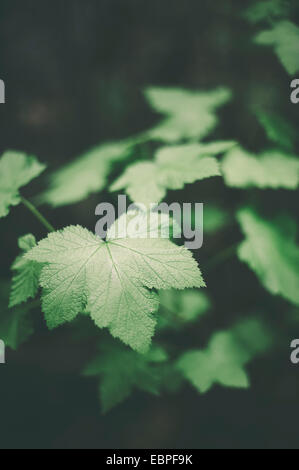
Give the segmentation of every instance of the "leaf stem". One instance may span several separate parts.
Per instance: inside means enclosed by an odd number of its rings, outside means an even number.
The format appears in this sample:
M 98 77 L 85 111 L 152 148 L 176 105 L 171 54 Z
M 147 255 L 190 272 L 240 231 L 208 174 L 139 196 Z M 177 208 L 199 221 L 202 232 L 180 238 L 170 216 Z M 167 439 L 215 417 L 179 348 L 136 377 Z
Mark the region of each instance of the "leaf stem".
M 21 197 L 21 201 L 30 212 L 46 227 L 48 231 L 53 232 L 56 230 L 39 211 L 33 204 L 22 196 Z

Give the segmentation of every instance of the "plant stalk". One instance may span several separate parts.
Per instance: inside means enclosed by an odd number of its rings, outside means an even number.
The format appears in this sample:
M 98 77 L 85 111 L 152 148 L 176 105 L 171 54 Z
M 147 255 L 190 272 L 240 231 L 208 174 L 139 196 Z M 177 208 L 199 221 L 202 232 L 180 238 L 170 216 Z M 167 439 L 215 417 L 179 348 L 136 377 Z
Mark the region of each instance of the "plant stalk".
M 21 197 L 21 201 L 30 212 L 40 221 L 49 232 L 53 232 L 56 230 L 55 229 L 39 211 L 33 204 L 22 196 Z

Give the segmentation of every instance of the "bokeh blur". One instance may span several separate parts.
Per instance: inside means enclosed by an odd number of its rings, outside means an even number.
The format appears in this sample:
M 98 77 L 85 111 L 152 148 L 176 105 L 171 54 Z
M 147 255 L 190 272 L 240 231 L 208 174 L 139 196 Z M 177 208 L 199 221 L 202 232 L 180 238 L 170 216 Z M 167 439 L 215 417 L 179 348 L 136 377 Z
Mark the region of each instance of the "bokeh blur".
M 258 46 L 251 40 L 260 27 L 244 19 L 244 10 L 254 2 L 231 0 L 150 0 L 2 0 L 0 7 L 0 77 L 6 83 L 6 104 L 0 106 L 0 151 L 15 149 L 37 156 L 52 172 L 99 143 L 129 137 L 153 125 L 159 118 L 146 103 L 142 91 L 149 86 L 173 86 L 196 90 L 210 90 L 222 85 L 232 90 L 234 99 L 218 112 L 220 123 L 209 139 L 236 140 L 252 152 L 258 152 L 267 146 L 267 137 L 256 116 L 256 108 L 286 117 L 294 127 L 298 124 L 299 107 L 290 102 L 290 78 L 271 49 Z M 229 216 L 229 223 L 205 238 L 204 244 L 197 257 L 205 277 L 213 306 L 211 312 L 201 320 L 198 328 L 190 327 L 175 334 L 175 340 L 181 348 L 199 348 L 206 345 L 213 332 L 229 327 L 242 316 L 259 315 L 272 329 L 276 339 L 274 348 L 252 361 L 248 367 L 251 383 L 250 389 L 240 390 L 215 386 L 209 393 L 202 395 L 186 383 L 178 393 L 156 397 L 137 391 L 125 402 L 105 415 L 101 414 L 96 381 L 80 376 L 82 369 L 94 352 L 95 344 L 87 337 L 75 342 L 73 328 L 69 324 L 49 333 L 39 308 L 34 312 L 35 334 L 16 351 L 6 350 L 7 364 L 0 366 L 0 448 L 298 448 L 299 394 L 299 367 L 290 362 L 290 342 L 299 335 L 299 311 L 282 298 L 267 294 L 252 271 L 234 255 L 210 264 L 215 256 L 243 239 L 240 229 L 234 218 L 234 212 L 248 196 L 242 190 L 226 188 L 221 178 L 216 178 L 189 185 L 174 194 L 168 193 L 167 200 L 197 201 L 222 207 Z M 26 233 L 34 233 L 38 240 L 46 235 L 43 227 L 20 205 L 6 218 L 1 220 L 1 283 L 9 283 L 10 265 L 18 253 L 17 238 Z M 76 204 L 54 210 L 45 205 L 41 210 L 56 228 L 78 223 L 93 231 L 97 219 L 94 213 L 96 205 L 103 201 L 115 202 L 115 196 L 105 190 Z M 251 189 L 250 198 L 270 217 L 281 210 L 298 218 L 298 191 Z M 42 192 L 48 185 L 46 174 L 24 189 L 24 195 L 30 198 Z M 291 2 L 292 20 L 299 25 L 299 9 Z M 299 151 L 295 135 L 294 152 Z

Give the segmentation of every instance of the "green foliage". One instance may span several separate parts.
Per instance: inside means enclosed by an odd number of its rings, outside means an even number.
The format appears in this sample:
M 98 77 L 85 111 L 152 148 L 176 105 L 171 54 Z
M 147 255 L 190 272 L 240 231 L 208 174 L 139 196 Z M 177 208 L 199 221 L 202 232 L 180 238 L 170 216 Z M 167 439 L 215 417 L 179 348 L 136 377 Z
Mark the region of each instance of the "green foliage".
M 16 272 L 12 280 L 12 285 L 10 297 L 9 306 L 12 307 L 26 301 L 30 298 L 34 298 L 38 292 L 39 282 L 39 277 L 41 270 L 41 265 L 37 262 L 25 259 L 23 255 L 36 245 L 36 241 L 34 236 L 30 234 L 20 237 L 18 243 L 19 247 L 24 253 L 16 258 L 11 269 Z
M 161 306 L 159 313 L 159 328 L 173 328 L 177 329 L 194 322 L 207 313 L 211 307 L 211 302 L 207 294 L 201 291 L 188 289 L 183 291 L 170 290 L 160 291 L 159 294 L 159 298 Z
M 294 147 L 294 143 L 297 137 L 297 131 L 293 125 L 289 122 L 280 116 L 272 113 L 272 114 L 260 111 L 256 111 L 256 115 L 260 123 L 263 127 L 269 140 L 273 142 L 280 147 L 288 152 L 292 152 Z
M 240 260 L 248 264 L 258 277 L 263 286 L 271 293 L 275 295 L 280 295 L 296 305 L 299 305 L 299 273 L 298 269 L 299 263 L 299 249 L 295 242 L 294 224 L 292 220 L 280 219 L 273 221 L 268 221 L 261 218 L 252 208 L 244 208 L 238 211 L 237 217 L 246 238 L 241 244 L 238 250 L 238 255 Z
M 150 88 L 145 91 L 145 95 L 152 107 L 156 110 L 169 116 L 161 124 L 137 137 L 123 141 L 101 145 L 87 152 L 56 172 L 51 176 L 49 189 L 39 197 L 39 202 L 49 204 L 55 207 L 66 205 L 78 202 L 85 198 L 92 193 L 102 190 L 107 183 L 107 179 L 114 163 L 126 159 L 132 152 L 133 147 L 140 142 L 151 139 L 169 142 L 175 142 L 187 138 L 195 141 L 205 136 L 217 125 L 218 121 L 215 113 L 217 109 L 228 101 L 231 97 L 231 93 L 225 89 L 220 89 L 210 92 L 192 92 L 181 89 Z M 134 173 L 144 181 L 143 171 L 147 171 L 153 180 L 156 176 L 157 169 L 147 163 L 139 163 Z M 159 196 L 163 190 L 153 186 L 151 194 Z M 212 155 L 220 151 L 211 151 Z
M 9 151 L 4 153 L 0 160 L 0 218 L 8 215 L 11 206 L 15 206 L 19 204 L 21 200 L 20 197 L 19 189 L 29 183 L 33 179 L 41 174 L 45 170 L 45 165 L 39 163 L 35 157 L 27 155 L 23 153 Z
M 204 208 L 204 233 L 212 234 L 225 227 L 229 222 L 229 215 L 227 211 L 222 207 L 210 204 L 206 204 Z
M 231 328 L 213 335 L 206 349 L 184 352 L 174 365 L 161 347 L 151 345 L 156 326 L 165 341 L 179 330 L 195 328 L 214 303 L 209 294 L 200 289 L 206 286 L 200 270 L 190 251 L 173 243 L 174 237 L 180 234 L 181 227 L 167 215 L 148 211 L 148 204 L 161 202 L 169 190 L 181 190 L 187 184 L 223 174 L 226 186 L 241 188 L 281 188 L 294 190 L 298 187 L 299 160 L 291 154 L 295 149 L 296 133 L 293 127 L 281 117 L 258 110 L 256 114 L 270 141 L 275 143 L 277 149 L 253 155 L 242 149 L 235 141 L 200 142 L 218 124 L 217 109 L 230 100 L 232 94 L 224 88 L 209 92 L 197 92 L 180 89 L 149 88 L 144 94 L 154 110 L 165 115 L 161 123 L 135 138 L 96 147 L 52 175 L 50 187 L 39 199 L 53 206 L 62 206 L 80 201 L 93 193 L 107 188 L 109 174 L 116 162 L 123 163 L 121 175 L 110 186 L 111 191 L 125 190 L 133 202 L 146 204 L 146 211 L 141 207 L 124 214 L 110 227 L 105 241 L 79 225 L 52 232 L 37 244 L 32 234 L 19 238 L 20 254 L 12 265 L 13 277 L 9 309 L 5 305 L 0 314 L 0 336 L 9 347 L 16 348 L 32 334 L 31 303 L 14 307 L 36 296 L 38 288 L 42 286 L 42 309 L 50 329 L 74 320 L 87 322 L 89 315 L 99 328 L 108 328 L 112 336 L 122 340 L 122 344 L 94 328 L 81 333 L 83 338 L 101 338 L 101 346 L 97 355 L 85 369 L 84 375 L 98 377 L 102 409 L 107 411 L 127 398 L 135 388 L 156 394 L 162 389 L 176 390 L 185 376 L 201 393 L 207 392 L 215 383 L 230 387 L 249 387 L 249 378 L 244 366 L 253 358 L 270 347 L 272 336 L 262 322 L 254 318 L 242 321 Z M 238 249 L 239 259 L 248 264 L 268 291 L 279 295 L 299 306 L 298 286 L 299 280 L 299 249 L 295 242 L 295 222 L 288 218 L 266 221 L 252 209 L 244 207 L 236 213 L 245 238 Z M 10 206 L 20 203 L 19 189 L 45 169 L 34 157 L 8 152 L 0 159 L 0 216 L 7 215 Z M 257 39 L 261 43 L 273 44 L 281 60 L 289 70 L 296 70 L 295 43 L 287 44 L 286 38 L 298 35 L 296 27 L 287 21 L 273 25 L 273 31 L 261 33 Z M 232 216 L 220 203 L 204 205 L 204 233 L 213 234 L 230 223 Z M 128 166 L 127 159 L 140 148 L 136 145 L 152 140 L 150 147 L 156 148 L 153 160 L 140 160 Z M 271 9 L 268 1 L 248 13 L 253 21 L 278 15 L 278 9 Z M 27 200 L 26 206 L 51 231 L 52 227 Z M 177 354 L 176 345 L 166 349 Z M 190 215 L 194 226 L 197 222 L 194 213 Z M 160 141 L 169 145 L 160 147 L 155 144 Z M 221 163 L 215 158 L 224 155 Z
M 190 381 L 197 390 L 202 393 L 209 391 L 214 384 L 218 384 L 229 387 L 249 388 L 249 378 L 244 366 L 258 354 L 268 349 L 271 344 L 271 335 L 265 327 L 258 319 L 250 318 L 241 322 L 228 331 L 222 331 L 214 334 L 205 350 L 197 350 L 186 352 L 178 361 L 177 366 L 185 378 Z
M 158 396 L 164 373 L 164 364 L 167 359 L 167 355 L 163 349 L 156 346 L 154 346 L 144 355 L 139 354 L 125 347 L 118 343 L 113 342 L 101 345 L 98 355 L 89 363 L 84 371 L 84 375 L 90 377 L 95 376 L 100 378 L 99 389 L 103 413 L 108 411 L 119 404 L 129 396 L 135 388 L 157 395 Z
M 250 22 L 255 23 L 265 20 L 270 20 L 270 21 L 274 19 L 283 17 L 288 15 L 289 10 L 289 6 L 287 0 L 264 0 L 266 1 L 261 0 L 254 4 L 249 7 L 246 11 L 244 15 Z
M 196 141 L 206 136 L 215 128 L 218 123 L 218 119 L 216 115 L 217 108 L 227 103 L 231 98 L 231 92 L 225 88 L 220 88 L 213 91 L 205 92 L 192 91 L 176 88 L 160 88 L 152 87 L 145 90 L 145 95 L 149 103 L 155 111 L 167 116 L 162 122 L 145 134 L 153 140 L 161 140 L 168 143 L 175 143 L 186 138 L 190 141 Z
M 78 202 L 84 199 L 91 194 L 102 190 L 107 183 L 107 178 L 113 164 L 118 161 L 126 159 L 130 154 L 134 145 L 138 140 L 129 139 L 126 141 L 104 144 L 97 147 L 87 152 L 53 174 L 50 181 L 50 188 L 39 198 L 41 202 L 45 202 L 55 207 L 66 205 Z
M 299 27 L 287 20 L 283 20 L 273 25 L 272 29 L 260 32 L 255 38 L 255 43 L 273 47 L 276 54 L 282 64 L 288 73 L 292 75 L 299 71 Z
M 154 316 L 159 304 L 158 297 L 152 289 L 168 289 L 173 287 L 179 289 L 205 286 L 197 264 L 188 250 L 175 245 L 167 239 L 144 239 L 126 238 L 108 239 L 107 243 L 80 226 L 72 226 L 51 234 L 25 255 L 26 259 L 48 264 L 42 268 L 40 283 L 43 288 L 43 308 L 49 328 L 53 328 L 65 322 L 72 321 L 85 307 L 99 328 L 109 327 L 111 334 L 142 353 L 148 350 L 154 331 L 156 321 Z
M 139 238 L 143 239 L 152 238 L 166 238 L 171 239 L 174 237 L 181 238 L 181 228 L 176 220 L 174 220 L 166 213 L 155 212 L 150 210 L 144 211 L 140 209 L 130 210 L 118 218 L 107 231 L 107 235 L 109 239 L 127 238 L 125 237 L 134 238 Z
M 264 152 L 257 157 L 251 154 L 239 147 L 237 147 L 228 152 L 224 158 L 222 164 L 222 170 L 225 181 L 228 186 L 244 188 L 253 187 L 277 189 L 275 188 L 295 189 L 298 187 L 299 179 L 299 162 L 298 158 L 287 155 L 283 152 L 274 150 Z
M 0 284 L 0 337 L 4 342 L 6 346 L 16 350 L 21 345 L 26 342 L 33 333 L 33 322 L 31 314 L 32 305 L 29 303 L 20 307 L 15 307 L 11 309 L 7 308 L 8 302 L 8 296 L 9 288 L 8 283 L 2 281 Z
M 153 162 L 138 162 L 128 167 L 120 178 L 115 181 L 111 187 L 111 191 L 117 191 L 125 189 L 132 201 L 147 204 L 160 202 L 164 197 L 168 189 L 174 190 L 181 189 L 186 184 L 214 176 L 219 176 L 220 172 L 218 162 L 213 156 L 225 152 L 236 144 L 233 142 L 217 142 L 210 144 L 193 144 L 163 147 L 157 151 Z

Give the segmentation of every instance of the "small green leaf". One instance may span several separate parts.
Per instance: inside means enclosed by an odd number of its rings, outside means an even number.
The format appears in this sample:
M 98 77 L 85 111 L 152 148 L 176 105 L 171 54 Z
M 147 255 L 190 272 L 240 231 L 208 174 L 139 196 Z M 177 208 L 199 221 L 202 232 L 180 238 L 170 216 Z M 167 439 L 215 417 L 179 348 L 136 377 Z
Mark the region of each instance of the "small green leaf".
M 208 296 L 205 292 L 190 289 L 182 291 L 172 290 L 159 291 L 160 304 L 161 304 L 159 315 L 159 328 L 180 328 L 194 322 L 199 318 L 206 314 L 211 307 L 211 302 Z
M 213 91 L 205 92 L 191 91 L 182 89 L 170 88 L 159 88 L 153 87 L 145 90 L 145 95 L 149 103 L 155 111 L 166 115 L 166 118 L 159 124 L 151 130 L 147 132 L 148 137 L 155 140 L 161 140 L 168 143 L 173 142 L 177 142 L 183 139 L 194 140 L 196 141 L 204 137 L 214 129 L 218 123 L 218 119 L 216 115 L 217 108 L 227 103 L 231 98 L 231 93 L 228 89 L 220 88 Z
M 15 350 L 29 338 L 33 333 L 33 322 L 30 311 L 33 306 L 28 303 L 21 307 L 15 307 L 11 309 L 7 309 L 9 287 L 8 283 L 1 282 L 0 287 L 0 339 L 4 341 L 5 345 Z
M 26 259 L 48 264 L 42 269 L 40 283 L 43 288 L 43 308 L 49 328 L 53 328 L 65 322 L 72 321 L 85 307 L 99 328 L 108 327 L 112 335 L 117 337 L 137 351 L 144 352 L 148 350 L 154 331 L 156 320 L 153 314 L 157 311 L 159 303 L 157 295 L 152 289 L 167 289 L 172 288 L 183 289 L 187 287 L 201 287 L 205 285 L 196 262 L 189 251 L 183 247 L 179 247 L 166 239 L 119 238 L 115 239 L 107 237 L 107 243 L 80 226 L 72 226 L 51 234 L 25 255 Z
M 141 355 L 125 347 L 118 343 L 114 342 L 111 344 L 103 344 L 100 349 L 99 354 L 87 366 L 84 372 L 85 376 L 100 376 L 100 396 L 103 412 L 107 412 L 127 398 L 135 388 L 157 395 L 162 382 L 163 370 L 160 365 L 167 361 L 167 356 L 163 349 L 154 346 L 147 354 Z
M 201 220 L 197 220 L 196 213 L 192 206 L 191 213 L 191 226 L 194 227 L 194 230 L 202 230 L 204 234 L 213 234 L 228 225 L 230 221 L 230 214 L 223 207 L 208 203 L 204 204 L 203 217 L 203 226 Z
M 286 16 L 289 12 L 289 8 L 288 1 L 284 0 L 267 0 L 263 1 L 259 0 L 258 2 L 253 4 L 247 9 L 244 15 L 251 23 L 256 23 L 265 20 L 272 20 L 276 18 L 281 18 Z
M 126 141 L 103 144 L 87 152 L 53 174 L 50 181 L 50 187 L 44 194 L 40 196 L 40 202 L 50 204 L 55 207 L 76 203 L 86 198 L 91 194 L 99 191 L 103 189 L 107 182 L 107 178 L 114 162 L 127 158 L 136 142 L 132 139 Z
M 282 224 L 280 220 L 271 222 L 263 219 L 253 210 L 249 208 L 243 208 L 238 212 L 237 217 L 246 238 L 241 244 L 238 251 L 238 255 L 240 260 L 248 264 L 258 277 L 260 281 L 267 290 L 275 295 L 280 295 L 296 305 L 299 305 L 299 249 L 294 240 L 294 225 L 291 220 L 289 224 L 284 223 Z M 291 227 L 288 234 L 286 227 Z
M 257 156 L 251 154 L 239 147 L 237 147 L 228 152 L 224 158 L 222 164 L 222 170 L 225 181 L 228 186 L 243 188 L 253 187 L 264 188 L 275 188 L 295 189 L 298 187 L 299 179 L 299 162 L 298 158 L 287 155 L 282 152 L 273 150 L 265 152 Z
M 177 366 L 187 380 L 189 380 L 200 393 L 207 393 L 215 383 L 226 387 L 249 388 L 249 378 L 244 366 L 258 354 L 266 350 L 270 347 L 272 340 L 271 336 L 263 324 L 258 319 L 250 318 L 234 326 L 231 330 L 219 332 L 213 335 L 206 350 L 196 350 L 185 353 L 178 361 Z
M 287 151 L 292 151 L 294 147 L 294 143 L 297 137 L 297 131 L 293 125 L 282 117 L 273 113 L 271 114 L 260 111 L 256 111 L 256 115 L 260 123 L 263 127 L 269 140 L 273 142 L 277 145 L 283 149 Z
M 261 32 L 255 37 L 255 43 L 263 45 L 272 46 L 281 63 L 289 74 L 289 75 L 293 75 L 297 72 L 299 72 L 299 27 L 289 21 L 285 20 L 273 25 L 272 29 Z
M 17 257 L 13 264 L 11 269 L 16 272 L 12 280 L 12 286 L 10 296 L 9 307 L 13 307 L 26 301 L 30 298 L 34 298 L 37 293 L 39 285 L 39 277 L 41 270 L 41 265 L 34 261 L 27 260 L 22 255 Z M 37 245 L 34 235 L 29 234 L 19 238 L 18 244 L 20 249 L 25 253 Z
M 6 151 L 0 159 L 0 218 L 8 215 L 11 206 L 15 206 L 19 204 L 21 199 L 20 198 L 19 189 L 29 183 L 33 179 L 41 174 L 46 167 L 43 164 L 39 163 L 35 157 L 26 155 L 26 154 L 18 152 Z
M 224 153 L 234 145 L 234 142 L 217 142 L 209 144 L 192 144 L 177 146 L 171 146 L 163 147 L 157 151 L 153 162 L 138 162 L 128 167 L 122 176 L 114 182 L 111 187 L 111 191 L 117 191 L 125 189 L 132 201 L 147 204 L 160 202 L 164 197 L 168 189 L 175 190 L 183 188 L 185 184 L 192 183 L 196 181 L 211 177 L 220 175 L 219 165 L 214 155 Z
M 213 234 L 219 230 L 225 227 L 229 223 L 230 219 L 229 213 L 222 207 L 210 204 L 205 204 L 204 209 L 204 228 L 203 226 L 204 233 Z

